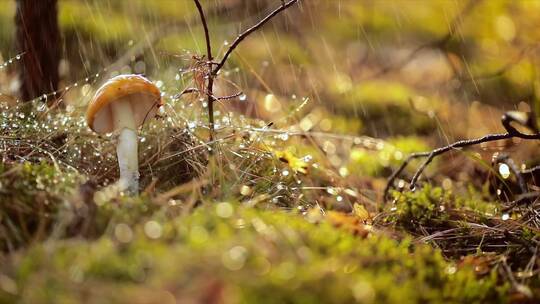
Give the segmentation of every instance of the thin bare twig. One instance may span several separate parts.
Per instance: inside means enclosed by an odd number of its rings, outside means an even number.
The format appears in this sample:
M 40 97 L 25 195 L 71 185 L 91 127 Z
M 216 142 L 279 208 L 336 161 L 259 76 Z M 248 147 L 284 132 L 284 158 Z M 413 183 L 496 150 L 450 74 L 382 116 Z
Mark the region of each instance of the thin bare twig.
M 214 79 L 215 75 L 211 72 L 207 75 L 208 79 L 208 82 L 206 90 L 207 97 L 207 101 L 209 120 L 209 135 L 210 141 L 213 141 L 214 131 L 214 125 L 213 104 L 214 100 L 213 91 Z M 199 13 L 202 25 L 203 25 L 207 50 L 208 70 L 212 72 L 213 64 L 213 57 L 210 36 L 208 25 L 202 6 L 198 0 L 194 0 L 196 6 Z
M 201 92 L 197 89 L 197 88 L 193 88 L 189 87 L 180 92 L 172 97 L 176 99 L 182 97 L 183 95 L 197 93 Z
M 298 2 L 300 0 L 290 0 L 289 2 L 281 1 L 281 6 L 277 8 L 257 23 L 240 34 L 234 41 L 227 50 L 220 62 L 216 64 L 213 60 L 212 50 L 208 25 L 202 6 L 199 0 L 194 0 L 196 6 L 204 29 L 207 50 L 208 72 L 206 76 L 208 80 L 206 90 L 209 120 L 210 140 L 212 142 L 215 128 L 213 111 L 214 101 L 219 100 L 213 94 L 213 89 L 215 78 L 217 77 L 218 73 L 224 66 L 232 53 L 240 44 L 243 41 L 250 35 L 259 29 L 274 17 L 280 13 Z
M 237 92 L 237 93 L 230 95 L 218 97 L 215 97 L 215 100 L 223 101 L 226 100 L 230 100 L 239 97 L 243 95 L 243 92 Z
M 212 72 L 215 76 L 221 70 L 232 53 L 240 44 L 244 40 L 250 35 L 259 29 L 274 17 L 298 2 L 300 0 L 291 0 L 287 2 L 282 1 L 282 5 L 270 13 L 256 24 L 246 30 L 239 35 L 230 46 L 224 55 L 222 59 L 217 65 Z
M 427 158 L 416 171 L 410 183 L 410 189 L 414 190 L 418 181 L 418 180 L 425 169 L 436 156 L 440 155 L 452 150 L 465 147 L 476 145 L 488 142 L 514 138 L 519 138 L 527 140 L 536 140 L 540 139 L 540 133 L 536 132 L 533 134 L 526 134 L 519 131 L 510 125 L 510 121 L 517 122 L 523 124 L 512 117 L 512 115 L 504 114 L 501 120 L 502 124 L 508 133 L 493 134 L 489 134 L 480 138 L 467 140 L 461 140 L 440 148 L 427 152 L 416 153 L 409 155 L 407 159 L 402 164 L 389 178 L 385 189 L 383 195 L 384 200 L 386 200 L 389 191 L 393 186 L 395 180 L 413 159 L 427 157 Z

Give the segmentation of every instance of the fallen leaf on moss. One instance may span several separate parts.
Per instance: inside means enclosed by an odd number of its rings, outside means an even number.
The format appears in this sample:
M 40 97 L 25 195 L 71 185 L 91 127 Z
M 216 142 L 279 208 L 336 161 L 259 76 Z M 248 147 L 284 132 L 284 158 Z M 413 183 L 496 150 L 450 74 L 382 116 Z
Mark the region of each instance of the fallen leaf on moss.
M 341 212 L 331 211 L 327 211 L 327 219 L 330 224 L 337 228 L 343 229 L 355 235 L 359 236 L 363 238 L 368 236 L 371 231 L 371 225 L 365 225 L 359 217 L 346 214 Z

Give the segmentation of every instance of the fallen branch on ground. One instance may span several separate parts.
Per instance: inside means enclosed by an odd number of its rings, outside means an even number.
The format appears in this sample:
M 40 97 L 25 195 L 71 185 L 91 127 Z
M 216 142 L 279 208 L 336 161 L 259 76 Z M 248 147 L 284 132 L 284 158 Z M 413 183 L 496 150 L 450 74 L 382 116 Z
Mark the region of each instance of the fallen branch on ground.
M 415 189 L 418 181 L 425 169 L 432 161 L 436 157 L 452 150 L 489 142 L 507 139 L 518 138 L 528 140 L 540 140 L 540 134 L 537 128 L 533 123 L 531 116 L 521 112 L 511 111 L 504 114 L 501 119 L 501 123 L 508 133 L 493 134 L 489 134 L 480 138 L 458 141 L 443 147 L 438 148 L 434 150 L 425 152 L 414 153 L 408 156 L 398 169 L 392 173 L 388 179 L 383 195 L 384 202 L 386 201 L 390 189 L 394 187 L 394 183 L 396 179 L 403 171 L 411 161 L 415 159 L 427 157 L 414 174 L 410 182 L 409 188 L 413 190 Z M 510 124 L 515 122 L 530 129 L 535 133 L 532 134 L 526 134 L 519 131 Z

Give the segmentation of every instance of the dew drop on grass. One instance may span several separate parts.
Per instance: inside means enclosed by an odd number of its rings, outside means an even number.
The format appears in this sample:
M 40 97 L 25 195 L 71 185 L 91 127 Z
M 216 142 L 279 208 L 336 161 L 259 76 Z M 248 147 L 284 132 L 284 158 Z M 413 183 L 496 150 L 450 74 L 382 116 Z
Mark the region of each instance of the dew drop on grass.
M 252 190 L 251 187 L 247 186 L 248 185 L 244 185 L 242 186 L 241 186 L 240 190 L 240 194 L 244 196 L 248 196 L 252 194 Z
M 247 99 L 247 95 L 245 94 L 243 94 L 239 96 L 239 100 L 242 101 L 246 101 Z
M 501 163 L 499 166 L 499 172 L 501 176 L 503 179 L 507 179 L 510 175 L 510 169 L 508 165 L 504 163 Z
M 283 133 L 278 136 L 280 140 L 281 139 L 283 141 L 287 141 L 289 138 L 289 134 L 287 133 Z
M 337 195 L 338 192 L 337 191 L 334 187 L 327 187 L 326 191 L 328 192 L 326 193 L 333 195 Z

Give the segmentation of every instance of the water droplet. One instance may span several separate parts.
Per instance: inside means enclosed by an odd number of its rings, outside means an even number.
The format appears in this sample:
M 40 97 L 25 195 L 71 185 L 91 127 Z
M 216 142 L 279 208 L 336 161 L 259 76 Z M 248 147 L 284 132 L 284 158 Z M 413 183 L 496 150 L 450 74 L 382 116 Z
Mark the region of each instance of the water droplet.
M 162 227 L 158 222 L 154 221 L 148 221 L 144 226 L 144 231 L 147 236 L 148 237 L 152 239 L 157 239 L 161 237 L 162 233 Z
M 240 194 L 244 196 L 248 196 L 252 194 L 253 191 L 252 191 L 251 187 L 247 186 L 248 185 L 243 185 L 240 189 Z
M 220 203 L 219 202 L 216 206 L 216 214 L 220 217 L 224 218 L 228 218 L 232 216 L 234 212 L 233 206 L 230 203 L 224 202 Z
M 499 166 L 499 172 L 501 176 L 503 179 L 507 179 L 510 175 L 510 169 L 508 165 L 504 163 L 501 163 Z
M 279 134 L 278 137 L 280 139 L 284 141 L 287 141 L 289 138 L 289 134 L 287 133 L 281 133 L 283 134 Z
M 133 238 L 133 233 L 131 229 L 127 224 L 121 223 L 117 225 L 116 226 L 114 230 L 114 234 L 117 240 L 123 243 L 130 243 Z
M 245 94 L 243 94 L 239 96 L 239 100 L 242 101 L 246 101 L 247 99 L 247 95 Z

